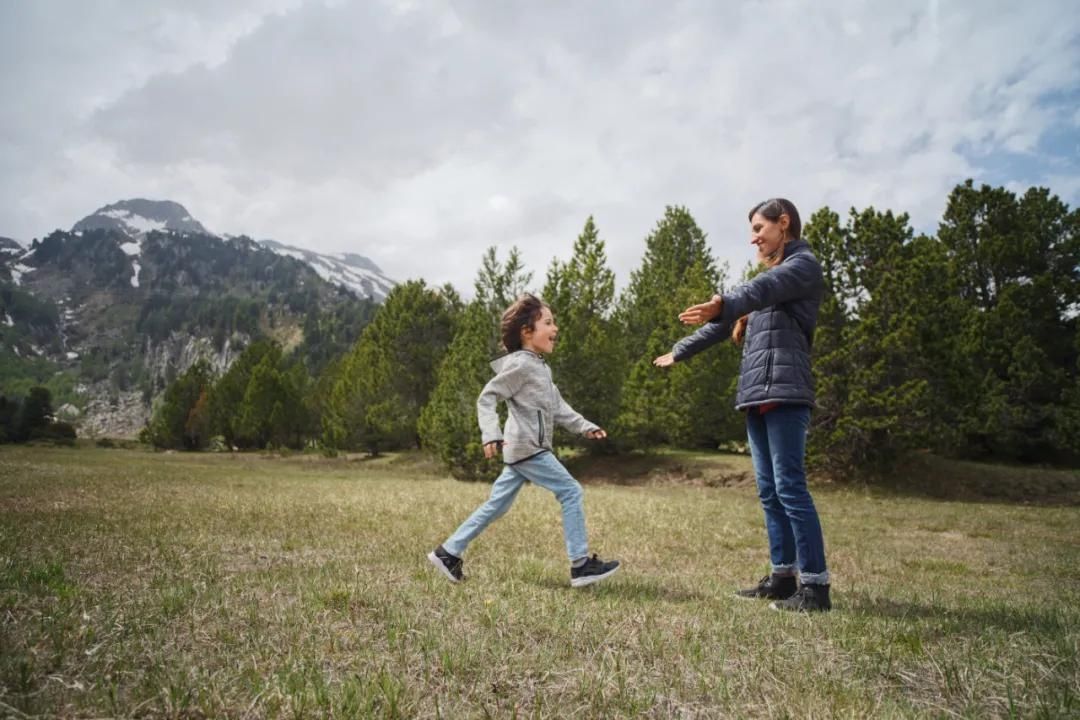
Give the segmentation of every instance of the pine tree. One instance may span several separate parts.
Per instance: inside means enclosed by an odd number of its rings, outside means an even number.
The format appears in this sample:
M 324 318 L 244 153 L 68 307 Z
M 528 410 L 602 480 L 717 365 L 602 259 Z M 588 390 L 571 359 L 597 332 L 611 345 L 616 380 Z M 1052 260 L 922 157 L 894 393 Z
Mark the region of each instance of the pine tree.
M 1044 188 L 1032 188 L 1019 198 L 1003 188 L 975 187 L 969 180 L 951 193 L 939 234 L 957 278 L 960 295 L 969 303 L 971 314 L 959 350 L 968 386 L 963 394 L 959 430 L 965 435 L 963 446 L 973 454 L 1021 460 L 1044 460 L 1069 451 L 1071 386 L 1075 375 L 1075 352 L 1072 342 L 1077 326 L 1077 304 L 1080 297 L 1080 211 L 1072 211 Z
M 603 426 L 613 424 L 618 412 L 620 391 L 625 371 L 617 325 L 613 320 L 615 276 L 608 267 L 604 243 L 599 237 L 591 215 L 575 243 L 572 257 L 567 263 L 551 262 L 543 295 L 545 301 L 552 307 L 559 329 L 557 349 L 550 359 L 553 375 L 564 398 L 585 417 Z M 589 448 L 602 448 L 598 443 L 589 443 Z
M 275 368 L 281 362 L 281 347 L 271 340 L 259 340 L 250 344 L 230 366 L 224 374 L 213 386 L 209 399 L 209 413 L 214 434 L 222 435 L 228 447 L 250 447 L 248 438 L 242 438 L 240 430 L 241 406 L 247 393 L 253 370 L 269 356 L 268 363 Z
M 278 366 L 280 357 L 268 352 L 253 369 L 242 400 L 237 410 L 237 442 L 241 447 L 258 448 L 282 444 L 283 437 L 282 429 L 274 424 L 283 422 L 281 416 L 285 404 L 289 402 L 288 394 Z
M 483 254 L 481 267 L 474 285 L 476 299 L 484 303 L 490 314 L 497 317 L 520 295 L 527 291 L 532 279 L 532 273 L 526 270 L 520 256 L 518 247 L 512 247 L 504 264 L 498 261 L 496 248 L 492 245 Z
M 16 398 L 9 398 L 0 394 L 0 443 L 19 442 L 20 440 L 18 429 L 18 420 L 21 408 L 21 402 Z
M 737 372 L 738 352 L 727 342 L 689 361 L 662 371 L 652 366 L 653 357 L 670 351 L 676 341 L 690 332 L 678 320 L 678 314 L 690 304 L 702 302 L 723 289 L 723 279 L 706 245 L 705 236 L 685 207 L 667 207 L 664 216 L 646 240 L 646 251 L 640 268 L 632 273 L 630 282 L 620 301 L 616 315 L 623 332 L 623 355 L 630 364 L 629 376 L 623 387 L 620 412 L 615 429 L 615 442 L 622 447 L 642 447 L 662 443 L 674 443 L 684 447 L 712 446 L 742 437 L 733 407 L 732 379 Z
M 417 420 L 434 386 L 436 370 L 454 333 L 453 302 L 437 290 L 429 287 L 421 280 L 407 282 L 395 287 L 343 363 L 324 412 L 324 441 L 333 448 L 362 448 L 373 455 L 384 450 L 418 445 Z
M 206 361 L 200 360 L 179 376 L 166 390 L 143 436 L 147 441 L 160 448 L 195 450 L 204 448 L 207 438 L 201 414 L 205 412 L 207 394 L 213 382 L 212 372 Z
M 516 248 L 512 249 L 505 265 L 498 261 L 496 251 L 493 246 L 485 252 L 475 284 L 475 300 L 465 308 L 456 333 L 436 374 L 436 386 L 421 415 L 419 426 L 422 446 L 435 453 L 454 478 L 466 480 L 491 479 L 497 474 L 500 460 L 485 460 L 476 415 L 476 402 L 480 392 L 492 375 L 490 361 L 503 350 L 500 340 L 499 319 L 508 305 L 528 288 L 532 274 L 524 268 Z
M 476 415 L 476 403 L 480 392 L 492 374 L 489 363 L 494 354 L 492 335 L 493 319 L 488 305 L 477 299 L 466 308 L 456 334 L 438 371 L 436 386 L 420 417 L 419 426 L 422 446 L 434 453 L 454 477 L 465 480 L 491 479 L 497 472 L 501 460 L 485 460 Z
M 812 216 L 805 233 L 822 265 L 826 288 L 814 341 L 814 365 L 818 407 L 809 439 L 812 463 L 838 477 L 888 470 L 899 456 L 914 448 L 950 446 L 954 439 L 957 369 L 954 363 L 955 331 L 965 323 L 963 303 L 956 295 L 943 248 L 935 239 L 925 236 L 914 237 L 907 216 L 873 210 L 851 211 L 846 226 L 840 227 L 838 216 L 826 208 Z
M 44 386 L 36 386 L 31 388 L 21 405 L 16 433 L 17 437 L 23 440 L 32 439 L 46 435 L 48 426 L 53 422 L 53 413 L 51 392 Z

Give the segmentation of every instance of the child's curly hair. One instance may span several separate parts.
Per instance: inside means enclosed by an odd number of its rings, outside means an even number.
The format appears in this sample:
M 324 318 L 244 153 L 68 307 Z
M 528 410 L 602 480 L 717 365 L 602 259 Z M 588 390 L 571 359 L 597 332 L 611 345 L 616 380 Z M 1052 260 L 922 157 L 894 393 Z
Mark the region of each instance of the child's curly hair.
M 522 330 L 526 328 L 534 331 L 536 321 L 541 317 L 543 308 L 549 306 L 531 293 L 525 293 L 517 298 L 504 312 L 501 319 L 501 339 L 503 347 L 510 353 L 522 349 Z

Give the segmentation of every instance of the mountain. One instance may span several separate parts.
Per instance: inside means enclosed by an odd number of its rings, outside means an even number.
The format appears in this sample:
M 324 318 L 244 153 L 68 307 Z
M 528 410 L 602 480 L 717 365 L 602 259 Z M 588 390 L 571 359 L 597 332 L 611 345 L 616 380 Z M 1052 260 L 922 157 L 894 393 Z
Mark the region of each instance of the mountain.
M 328 255 L 286 245 L 270 240 L 261 240 L 260 245 L 278 254 L 293 257 L 310 265 L 323 279 L 351 290 L 361 297 L 368 297 L 381 302 L 395 285 L 374 262 L 365 257 L 350 253 L 341 253 L 334 255 Z
M 32 385 L 43 384 L 52 389 L 55 406 L 68 405 L 81 435 L 134 436 L 147 421 L 153 403 L 172 379 L 202 358 L 220 374 L 252 340 L 272 337 L 315 377 L 333 358 L 350 348 L 392 284 L 373 263 L 359 256 L 327 256 L 271 241 L 259 243 L 245 236 L 223 238 L 210 233 L 178 203 L 132 200 L 106 206 L 75 224 L 70 231 L 56 231 L 26 247 L 8 239 L 0 239 L 0 395 L 24 396 Z
M 122 201 L 100 208 L 90 215 L 77 222 L 72 228 L 72 232 L 83 232 L 91 230 L 110 229 L 117 230 L 131 237 L 138 237 L 152 230 L 163 230 L 194 233 L 206 235 L 210 234 L 203 225 L 193 218 L 183 206 L 176 202 L 139 199 L 131 199 Z
M 117 230 L 132 239 L 123 248 L 126 253 L 134 257 L 139 255 L 138 242 L 150 231 L 167 231 L 220 237 L 226 241 L 235 236 L 225 235 L 217 236 L 210 232 L 180 204 L 172 201 L 159 201 L 143 199 L 129 199 L 102 207 L 76 223 L 71 229 L 74 233 L 96 230 Z M 347 289 L 359 296 L 381 302 L 396 283 L 384 274 L 380 268 L 368 258 L 352 253 L 324 254 L 270 240 L 262 240 L 259 244 L 279 255 L 293 257 L 309 265 L 324 279 Z

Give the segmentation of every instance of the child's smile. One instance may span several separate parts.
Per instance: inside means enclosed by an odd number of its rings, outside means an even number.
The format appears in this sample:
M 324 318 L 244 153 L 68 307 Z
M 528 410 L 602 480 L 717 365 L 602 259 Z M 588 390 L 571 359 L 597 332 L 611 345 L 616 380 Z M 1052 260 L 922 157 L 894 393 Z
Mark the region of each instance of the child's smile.
M 558 328 L 550 309 L 546 306 L 542 308 L 540 319 L 536 320 L 534 329 L 522 328 L 522 345 L 524 349 L 530 350 L 536 353 L 545 355 L 553 352 L 558 333 Z

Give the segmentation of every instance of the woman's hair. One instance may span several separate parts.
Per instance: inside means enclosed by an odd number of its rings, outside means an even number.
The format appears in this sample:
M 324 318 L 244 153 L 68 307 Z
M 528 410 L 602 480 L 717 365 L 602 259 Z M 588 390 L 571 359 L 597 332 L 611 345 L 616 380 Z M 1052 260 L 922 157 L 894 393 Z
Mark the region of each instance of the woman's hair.
M 501 338 L 504 348 L 509 352 L 520 350 L 522 346 L 521 333 L 524 328 L 535 330 L 535 322 L 541 317 L 543 308 L 548 305 L 530 293 L 522 295 L 506 309 L 501 318 Z
M 783 214 L 787 214 L 789 218 L 788 233 L 791 239 L 799 239 L 801 235 L 801 220 L 797 209 L 791 201 L 783 198 L 774 198 L 762 202 L 754 206 L 747 215 L 750 221 L 757 212 L 765 218 L 773 222 L 778 221 Z

